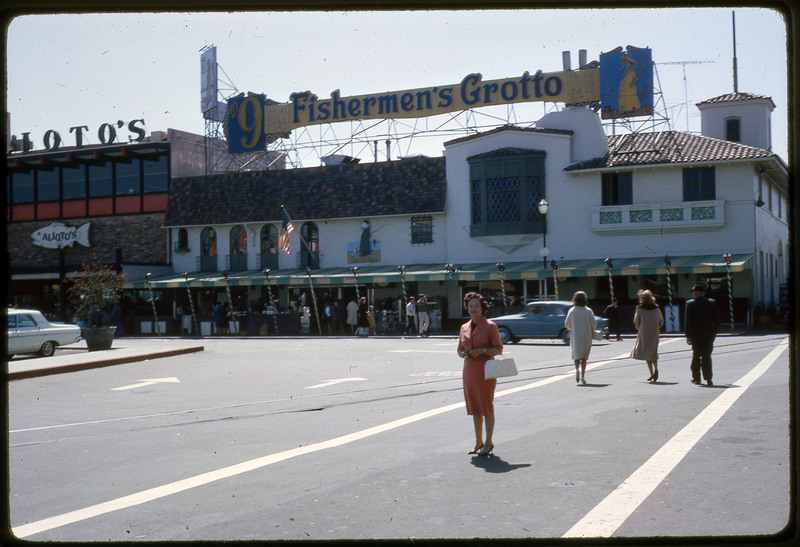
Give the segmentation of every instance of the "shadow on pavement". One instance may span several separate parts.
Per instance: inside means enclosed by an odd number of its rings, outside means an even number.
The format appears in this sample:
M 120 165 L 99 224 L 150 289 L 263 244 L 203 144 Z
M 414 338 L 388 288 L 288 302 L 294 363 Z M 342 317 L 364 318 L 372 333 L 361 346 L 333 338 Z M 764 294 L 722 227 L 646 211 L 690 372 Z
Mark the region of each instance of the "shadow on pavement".
M 532 464 L 511 464 L 499 457 L 493 454 L 488 456 L 474 456 L 472 459 L 472 464 L 477 467 L 483 468 L 486 472 L 493 473 L 504 473 L 521 468 L 530 467 Z

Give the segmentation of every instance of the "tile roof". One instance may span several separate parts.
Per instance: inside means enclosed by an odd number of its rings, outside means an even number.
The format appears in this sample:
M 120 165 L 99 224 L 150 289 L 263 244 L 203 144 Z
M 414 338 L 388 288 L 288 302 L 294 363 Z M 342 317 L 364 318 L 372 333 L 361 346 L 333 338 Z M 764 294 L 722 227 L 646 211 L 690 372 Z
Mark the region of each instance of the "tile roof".
M 249 172 L 234 172 L 198 177 L 175 178 L 171 180 L 167 213 L 164 226 L 188 226 L 212 224 L 281 221 L 281 204 L 285 207 L 294 220 L 362 217 L 443 212 L 445 208 L 446 184 L 444 157 L 431 158 L 419 157 L 386 162 L 359 164 L 347 164 L 310 168 Z
M 554 129 L 535 127 L 522 127 L 511 124 L 507 124 L 496 128 L 462 137 L 445 142 L 443 146 L 449 146 L 455 144 L 472 140 L 478 138 L 484 137 L 506 131 L 515 131 L 535 133 L 543 133 L 567 135 L 572 135 L 574 131 L 568 130 Z
M 729 141 L 675 131 L 615 135 L 608 137 L 609 151 L 603 156 L 570 165 L 564 171 L 642 166 L 646 165 L 694 163 L 761 159 L 778 157 L 772 151 Z
M 711 104 L 746 101 L 753 100 L 769 100 L 774 109 L 775 106 L 770 96 L 748 93 L 734 92 L 712 98 L 696 103 L 697 106 Z

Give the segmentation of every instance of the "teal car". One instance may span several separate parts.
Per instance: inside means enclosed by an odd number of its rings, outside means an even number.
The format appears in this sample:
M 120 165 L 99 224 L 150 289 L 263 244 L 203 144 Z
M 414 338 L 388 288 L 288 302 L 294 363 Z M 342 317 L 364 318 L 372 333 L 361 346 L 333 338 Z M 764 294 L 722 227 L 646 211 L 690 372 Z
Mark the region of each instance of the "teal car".
M 570 333 L 565 326 L 565 321 L 568 310 L 574 305 L 569 301 L 537 301 L 528 303 L 520 313 L 502 316 L 491 319 L 498 327 L 502 343 L 516 343 L 522 339 L 528 338 L 551 339 L 560 339 L 566 344 L 570 344 Z M 608 320 L 601 317 L 595 316 L 597 330 L 601 331 L 605 335 L 608 331 Z

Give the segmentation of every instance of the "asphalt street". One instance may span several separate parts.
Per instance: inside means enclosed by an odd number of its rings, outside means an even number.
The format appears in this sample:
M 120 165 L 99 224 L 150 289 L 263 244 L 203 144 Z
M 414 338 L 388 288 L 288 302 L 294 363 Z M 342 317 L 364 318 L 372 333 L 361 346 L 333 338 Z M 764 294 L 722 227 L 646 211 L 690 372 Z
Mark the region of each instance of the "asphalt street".
M 766 538 L 783 543 L 790 516 L 790 368 L 786 335 L 719 337 L 714 354 L 714 387 L 690 384 L 690 349 L 681 337 L 661 338 L 658 382 L 649 384 L 646 364 L 628 358 L 634 340 L 594 342 L 585 385 L 576 384 L 567 346 L 555 341 L 518 343 L 504 349 L 516 358 L 520 375 L 497 382 L 495 452 L 486 458 L 466 454 L 473 442 L 472 423 L 464 408 L 455 337 L 401 338 L 292 338 L 202 339 L 202 350 L 66 373 L 16 379 L 9 382 L 9 503 L 12 531 L 17 537 L 39 541 L 94 541 L 466 538 L 653 538 L 682 545 L 689 538 Z

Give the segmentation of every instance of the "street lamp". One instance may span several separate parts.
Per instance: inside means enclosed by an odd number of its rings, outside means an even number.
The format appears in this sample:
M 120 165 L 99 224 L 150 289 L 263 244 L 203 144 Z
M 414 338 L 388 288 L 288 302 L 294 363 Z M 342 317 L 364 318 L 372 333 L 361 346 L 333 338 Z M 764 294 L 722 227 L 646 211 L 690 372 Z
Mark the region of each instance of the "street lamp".
M 546 243 L 546 218 L 545 218 L 549 208 L 549 204 L 544 197 L 542 197 L 537 207 L 539 212 L 542 217 L 543 241 L 543 247 L 541 251 L 540 251 L 543 257 L 543 267 L 546 271 L 547 267 L 547 259 L 548 251 Z

